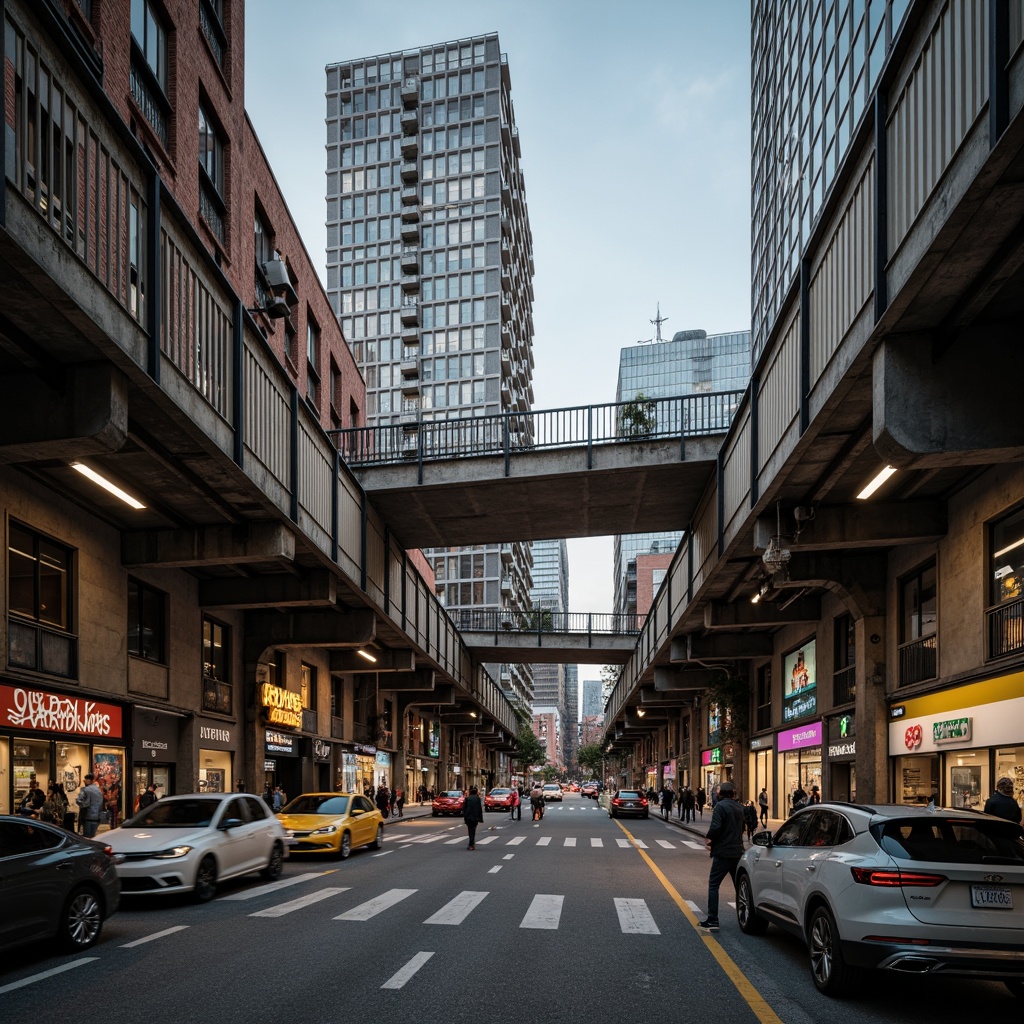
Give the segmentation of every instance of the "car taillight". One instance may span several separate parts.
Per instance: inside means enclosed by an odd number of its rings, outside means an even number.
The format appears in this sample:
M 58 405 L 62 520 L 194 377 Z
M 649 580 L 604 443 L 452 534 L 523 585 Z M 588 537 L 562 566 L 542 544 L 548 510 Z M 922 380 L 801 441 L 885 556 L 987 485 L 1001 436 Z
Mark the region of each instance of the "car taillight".
M 111 857 L 115 855 L 113 848 L 108 845 L 105 846 L 103 851 L 106 856 Z
M 946 881 L 946 876 L 928 873 L 853 867 L 851 871 L 856 882 L 878 887 L 935 887 Z
M 616 805 L 620 805 L 622 802 L 621 798 L 616 797 L 612 799 L 612 803 Z
M 649 801 L 645 798 L 641 798 L 640 802 L 642 806 L 647 806 Z

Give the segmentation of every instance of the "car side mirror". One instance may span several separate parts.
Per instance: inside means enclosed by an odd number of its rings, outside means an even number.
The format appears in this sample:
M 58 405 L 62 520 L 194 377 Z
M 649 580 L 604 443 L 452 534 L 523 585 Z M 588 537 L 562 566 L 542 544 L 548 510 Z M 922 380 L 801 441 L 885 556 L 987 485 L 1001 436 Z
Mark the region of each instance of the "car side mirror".
M 752 838 L 753 844 L 765 847 L 771 847 L 772 843 L 772 833 L 769 831 L 761 831 L 754 834 Z
M 361 815 L 366 812 L 361 808 L 353 808 L 350 813 L 353 817 Z
M 229 818 L 220 823 L 219 829 L 223 830 L 229 830 L 233 828 L 241 826 L 244 822 L 240 819 L 236 818 Z

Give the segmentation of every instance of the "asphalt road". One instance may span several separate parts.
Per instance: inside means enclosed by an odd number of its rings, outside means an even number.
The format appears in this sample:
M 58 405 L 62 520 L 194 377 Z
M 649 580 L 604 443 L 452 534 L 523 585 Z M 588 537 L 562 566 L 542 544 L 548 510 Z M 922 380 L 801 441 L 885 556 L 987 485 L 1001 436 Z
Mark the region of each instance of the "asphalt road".
M 1024 1010 L 1000 984 L 870 975 L 856 999 L 828 1000 L 814 990 L 801 944 L 772 928 L 765 937 L 743 937 L 734 919 L 730 882 L 722 889 L 721 932 L 705 937 L 694 927 L 704 911 L 709 860 L 700 838 L 657 819 L 613 821 L 593 801 L 573 796 L 551 806 L 541 824 L 490 814 L 478 834 L 477 851 L 467 851 L 462 820 L 426 817 L 390 822 L 383 851 L 359 850 L 344 862 L 292 857 L 280 881 L 268 885 L 256 876 L 223 886 L 216 900 L 200 906 L 185 898 L 127 897 L 94 948 L 81 955 L 54 954 L 44 945 L 14 952 L 0 966 L 0 1019 L 116 1024 L 264 1024 L 328 1024 L 356 1019 L 408 1024 L 586 1022 L 590 1024 L 660 1021 L 730 1024 L 862 1024 L 899 1021 L 910 1024 L 1022 1022 Z

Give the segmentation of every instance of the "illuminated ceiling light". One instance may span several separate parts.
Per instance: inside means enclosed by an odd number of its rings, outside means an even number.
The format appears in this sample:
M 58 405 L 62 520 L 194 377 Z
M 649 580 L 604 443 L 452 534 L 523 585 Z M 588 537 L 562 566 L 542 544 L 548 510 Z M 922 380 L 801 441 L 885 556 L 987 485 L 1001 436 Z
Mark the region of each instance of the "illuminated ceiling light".
M 872 479 L 856 497 L 861 500 L 865 500 L 871 496 L 878 488 L 897 471 L 894 467 L 887 465 Z
M 365 650 L 361 648 L 355 652 L 361 657 L 370 662 L 375 663 L 377 662 L 377 658 Z
M 146 509 L 146 506 L 128 494 L 109 480 L 94 470 L 81 463 L 72 462 L 71 467 L 136 510 Z
M 644 717 L 646 713 L 646 710 L 642 708 L 638 708 L 637 713 L 638 717 Z
M 761 598 L 761 594 L 757 591 L 750 599 L 751 603 L 755 604 L 759 603 Z
M 1024 537 L 1021 538 L 1011 543 L 993 554 L 993 558 L 998 558 L 1012 550 L 1024 545 Z

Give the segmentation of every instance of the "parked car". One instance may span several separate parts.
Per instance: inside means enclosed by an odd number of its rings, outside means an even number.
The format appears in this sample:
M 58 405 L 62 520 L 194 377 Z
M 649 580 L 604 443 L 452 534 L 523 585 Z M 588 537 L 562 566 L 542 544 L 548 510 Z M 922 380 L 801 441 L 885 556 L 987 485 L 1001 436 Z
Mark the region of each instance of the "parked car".
M 219 881 L 257 871 L 270 880 L 278 878 L 282 871 L 289 843 L 283 826 L 260 799 L 252 795 L 235 793 L 198 793 L 165 797 L 143 809 L 103 837 L 119 858 L 117 868 L 124 894 L 192 892 L 199 901 L 213 899 Z
M 364 846 L 382 847 L 384 836 L 384 819 L 382 813 L 367 797 L 358 794 L 329 792 L 303 794 L 293 799 L 277 815 L 289 839 L 293 840 L 292 852 L 334 855 L 346 860 L 353 849 Z
M 484 797 L 484 807 L 485 811 L 508 811 L 512 808 L 513 791 L 508 788 L 494 788 Z
M 0 916 L 0 951 L 33 941 L 55 937 L 70 951 L 86 950 L 98 940 L 104 921 L 119 908 L 120 886 L 112 849 L 107 844 L 75 835 L 56 826 L 19 816 L 0 815 L 0 901 L 4 909 Z
M 649 803 L 647 798 L 640 790 L 617 790 L 609 804 L 609 817 L 613 818 L 622 817 L 634 817 L 649 818 Z
M 454 815 L 461 816 L 463 812 L 464 800 L 464 793 L 460 790 L 453 790 L 439 793 L 432 802 L 432 815 L 436 817 L 442 815 Z
M 582 796 L 596 799 L 598 795 L 598 784 L 595 782 L 587 782 L 581 787 L 580 792 Z
M 549 783 L 542 786 L 542 792 L 546 803 L 547 802 L 557 801 L 561 802 L 563 799 L 563 793 L 560 785 L 556 783 Z
M 1002 980 L 1019 997 L 1024 999 L 1024 963 L 1020 919 L 1024 904 L 1024 829 L 1018 824 L 975 812 L 900 805 L 868 806 L 825 802 L 796 812 L 774 833 L 758 832 L 740 862 L 736 879 L 736 908 L 740 928 L 749 935 L 762 934 L 771 923 L 797 936 L 807 945 L 813 984 L 827 996 L 853 991 L 866 967 L 915 975 L 964 976 Z

